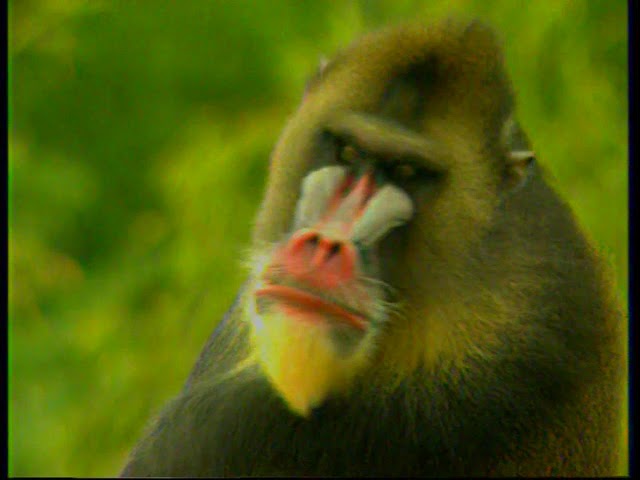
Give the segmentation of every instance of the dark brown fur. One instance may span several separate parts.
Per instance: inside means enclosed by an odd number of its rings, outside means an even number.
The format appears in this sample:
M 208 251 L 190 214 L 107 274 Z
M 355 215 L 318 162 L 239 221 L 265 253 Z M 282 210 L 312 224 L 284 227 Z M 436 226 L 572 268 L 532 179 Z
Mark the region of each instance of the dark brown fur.
M 287 234 L 302 179 L 309 170 L 332 162 L 326 134 L 346 110 L 366 113 L 433 139 L 433 161 L 447 170 L 436 183 L 408 186 L 418 208 L 414 222 L 391 233 L 381 244 L 382 279 L 393 287 L 400 306 L 381 334 L 375 359 L 346 394 L 329 398 L 306 419 L 292 414 L 264 377 L 256 363 L 243 363 L 249 349 L 242 307 L 247 291 L 243 292 L 205 348 L 184 390 L 165 410 L 134 451 L 123 476 L 358 476 L 619 475 L 623 384 L 625 376 L 624 319 L 613 296 L 610 275 L 576 223 L 568 206 L 555 194 L 535 162 L 521 171 L 512 168 L 509 151 L 530 148 L 519 127 L 503 139 L 503 125 L 513 117 L 513 97 L 494 36 L 482 25 L 448 22 L 429 28 L 410 26 L 372 34 L 336 57 L 309 86 L 303 104 L 286 129 L 273 155 L 269 184 L 255 232 L 256 249 Z

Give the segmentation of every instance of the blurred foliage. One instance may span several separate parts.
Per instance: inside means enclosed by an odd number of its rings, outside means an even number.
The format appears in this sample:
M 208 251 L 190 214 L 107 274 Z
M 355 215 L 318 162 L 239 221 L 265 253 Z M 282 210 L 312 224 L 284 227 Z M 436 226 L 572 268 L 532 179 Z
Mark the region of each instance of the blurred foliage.
M 547 165 L 584 225 L 615 267 L 622 299 L 627 297 L 627 2 L 604 0 L 489 1 L 485 0 L 251 1 L 16 0 L 9 4 L 9 269 L 10 401 L 9 474 L 19 476 L 107 476 L 117 474 L 146 421 L 180 388 L 206 339 L 231 302 L 245 274 L 240 260 L 248 244 L 252 220 L 260 201 L 271 148 L 322 54 L 332 53 L 369 29 L 404 19 L 429 19 L 451 14 L 482 18 L 494 25 L 505 41 L 506 58 L 519 96 L 520 116 L 542 162 Z

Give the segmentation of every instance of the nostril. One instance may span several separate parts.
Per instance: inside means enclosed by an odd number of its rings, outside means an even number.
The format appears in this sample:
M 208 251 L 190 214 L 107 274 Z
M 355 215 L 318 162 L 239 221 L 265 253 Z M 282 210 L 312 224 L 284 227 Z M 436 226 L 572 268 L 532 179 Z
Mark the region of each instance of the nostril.
M 347 240 L 339 240 L 319 231 L 307 231 L 294 234 L 282 253 L 282 265 L 284 269 L 284 274 L 290 275 L 292 280 L 323 288 L 333 288 L 341 283 L 354 278 L 354 270 L 357 254 L 355 247 Z
M 331 257 L 336 255 L 340 252 L 341 248 L 342 248 L 340 243 L 334 243 L 331 247 L 328 253 L 328 256 Z

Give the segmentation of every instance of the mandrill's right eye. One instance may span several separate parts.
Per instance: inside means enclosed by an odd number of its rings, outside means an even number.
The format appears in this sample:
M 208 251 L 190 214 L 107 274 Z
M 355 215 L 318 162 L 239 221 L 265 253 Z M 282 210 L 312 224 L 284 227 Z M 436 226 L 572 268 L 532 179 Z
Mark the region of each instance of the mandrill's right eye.
M 357 148 L 352 145 L 348 144 L 342 144 L 338 146 L 337 157 L 338 163 L 345 165 L 351 166 L 355 166 L 358 162 L 361 157 L 360 153 Z

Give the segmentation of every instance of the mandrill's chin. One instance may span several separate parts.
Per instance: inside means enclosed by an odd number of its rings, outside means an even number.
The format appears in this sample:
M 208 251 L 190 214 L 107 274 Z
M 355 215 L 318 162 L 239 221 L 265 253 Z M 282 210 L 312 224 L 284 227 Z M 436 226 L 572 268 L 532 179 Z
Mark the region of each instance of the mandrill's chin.
M 345 324 L 325 312 L 318 312 L 277 301 L 271 302 L 266 306 L 261 305 L 258 312 L 256 301 L 257 297 L 253 295 L 252 310 L 249 318 L 252 325 L 252 340 L 261 366 L 268 379 L 292 411 L 301 416 L 308 416 L 311 411 L 331 395 L 345 390 L 354 378 L 366 365 L 371 350 L 373 331 L 372 327 L 362 331 Z

